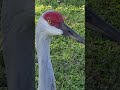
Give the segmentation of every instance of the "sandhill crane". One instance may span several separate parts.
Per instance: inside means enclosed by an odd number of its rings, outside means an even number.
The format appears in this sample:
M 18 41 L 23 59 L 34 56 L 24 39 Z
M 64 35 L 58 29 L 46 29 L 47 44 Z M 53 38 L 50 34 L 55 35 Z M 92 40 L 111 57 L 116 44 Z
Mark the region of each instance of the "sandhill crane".
M 35 37 L 36 39 L 36 46 L 37 54 L 39 69 L 39 77 L 38 86 L 38 90 L 56 90 L 55 79 L 53 70 L 51 61 L 50 56 L 50 43 L 53 35 L 60 35 L 69 36 L 73 38 L 77 41 L 84 44 L 85 42 L 84 38 L 83 38 L 76 33 L 66 25 L 65 25 L 63 17 L 60 13 L 57 12 L 52 10 L 47 10 L 49 11 L 44 12 L 39 19 L 37 24 L 36 27 Z

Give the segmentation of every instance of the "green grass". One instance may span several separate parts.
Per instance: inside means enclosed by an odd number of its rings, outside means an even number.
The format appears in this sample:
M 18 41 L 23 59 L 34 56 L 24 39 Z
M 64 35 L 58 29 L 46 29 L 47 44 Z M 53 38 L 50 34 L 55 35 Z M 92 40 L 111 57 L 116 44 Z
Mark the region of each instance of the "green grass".
M 67 38 L 60 36 L 54 36 L 51 45 L 51 57 L 54 70 L 55 74 L 57 89 L 58 90 L 84 90 L 85 78 L 85 71 L 84 73 L 85 67 L 85 46 L 81 44 L 80 44 L 73 40 L 69 38 Z M 54 9 L 54 10 L 59 12 L 63 15 L 68 17 L 65 21 L 66 24 L 76 31 L 76 32 L 84 37 L 85 31 L 85 18 L 84 11 L 85 13 L 84 4 L 84 0 L 76 0 L 78 3 L 73 2 L 74 0 L 68 1 L 70 2 L 64 1 L 59 6 L 57 2 L 57 0 L 52 0 L 54 1 L 50 2 L 47 3 L 43 1 L 43 3 L 36 2 L 36 8 L 35 6 L 36 14 L 36 23 L 38 19 L 43 12 L 50 9 Z M 37 88 L 38 76 L 38 65 L 36 62 L 36 86 Z

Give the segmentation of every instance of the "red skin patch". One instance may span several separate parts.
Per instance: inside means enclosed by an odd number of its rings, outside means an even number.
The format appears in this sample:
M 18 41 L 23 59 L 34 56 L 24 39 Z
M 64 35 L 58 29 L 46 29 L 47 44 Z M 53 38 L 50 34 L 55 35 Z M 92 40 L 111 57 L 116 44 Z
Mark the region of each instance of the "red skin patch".
M 45 13 L 43 17 L 44 17 L 44 19 L 48 22 L 50 19 L 50 23 L 49 24 L 56 27 L 59 27 L 60 23 L 64 22 L 64 20 L 63 16 L 59 13 L 54 11 L 55 12 L 49 12 Z

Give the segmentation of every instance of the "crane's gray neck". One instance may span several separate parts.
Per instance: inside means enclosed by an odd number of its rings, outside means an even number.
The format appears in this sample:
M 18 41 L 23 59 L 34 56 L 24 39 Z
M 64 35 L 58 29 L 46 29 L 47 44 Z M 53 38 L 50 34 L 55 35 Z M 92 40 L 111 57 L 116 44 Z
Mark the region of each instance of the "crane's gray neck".
M 39 68 L 39 79 L 38 90 L 56 90 L 54 74 L 50 58 L 50 47 L 51 37 L 46 34 L 48 33 L 44 32 L 40 32 L 42 33 L 39 33 L 39 35 L 37 35 L 38 33 L 36 35 L 36 45 L 37 53 Z
M 46 59 L 44 58 L 49 59 L 48 57 L 50 57 L 50 47 L 51 37 L 46 34 L 45 32 L 40 32 L 42 33 L 39 33 L 38 37 L 36 34 L 36 44 L 37 54 L 39 59 Z M 38 56 L 38 54 L 39 54 L 39 55 Z

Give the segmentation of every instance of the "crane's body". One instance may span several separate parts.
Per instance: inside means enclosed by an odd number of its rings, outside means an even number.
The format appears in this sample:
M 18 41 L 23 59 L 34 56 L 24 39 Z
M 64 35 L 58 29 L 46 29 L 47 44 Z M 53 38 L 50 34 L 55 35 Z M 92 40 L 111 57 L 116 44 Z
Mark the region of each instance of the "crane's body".
M 84 39 L 71 30 L 71 29 L 64 24 L 64 20 L 61 14 L 57 12 L 53 11 L 48 11 L 44 13 L 42 13 L 44 14 L 40 17 L 36 26 L 36 31 L 35 35 L 36 41 L 36 45 L 37 55 L 39 67 L 39 75 L 38 90 L 56 90 L 55 79 L 53 70 L 51 61 L 50 56 L 50 43 L 52 39 L 52 36 L 55 35 L 62 35 L 60 34 L 67 36 L 74 37 L 74 39 L 75 39 L 79 42 L 84 43 Z

